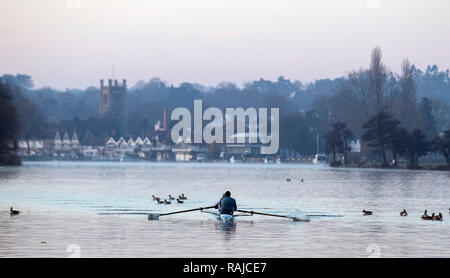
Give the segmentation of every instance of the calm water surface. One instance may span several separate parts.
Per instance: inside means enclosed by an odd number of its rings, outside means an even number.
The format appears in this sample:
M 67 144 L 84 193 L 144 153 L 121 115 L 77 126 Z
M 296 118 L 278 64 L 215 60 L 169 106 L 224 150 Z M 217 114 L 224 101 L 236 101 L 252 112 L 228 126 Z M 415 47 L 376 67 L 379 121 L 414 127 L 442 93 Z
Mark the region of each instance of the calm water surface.
M 366 257 L 370 256 L 393 257 L 450 257 L 450 200 L 450 172 L 359 169 L 334 169 L 309 165 L 170 163 L 41 162 L 27 163 L 21 167 L 0 167 L 0 257 L 66 257 L 79 254 L 83 257 Z M 213 214 L 198 212 L 161 217 L 159 221 L 147 221 L 147 214 L 151 212 L 164 212 L 213 205 L 225 190 L 230 190 L 241 208 L 290 215 L 314 215 L 309 223 L 259 216 L 239 216 L 233 224 L 221 224 Z M 189 198 L 184 204 L 157 205 L 150 196 L 177 196 L 182 193 Z M 424 210 L 444 214 L 444 222 L 422 221 L 420 217 Z M 19 216 L 10 217 L 8 210 L 11 205 L 22 212 Z M 373 216 L 361 216 L 362 208 L 374 211 Z M 405 208 L 409 213 L 409 217 L 400 217 L 399 212 Z M 285 181 L 288 176 L 292 182 Z

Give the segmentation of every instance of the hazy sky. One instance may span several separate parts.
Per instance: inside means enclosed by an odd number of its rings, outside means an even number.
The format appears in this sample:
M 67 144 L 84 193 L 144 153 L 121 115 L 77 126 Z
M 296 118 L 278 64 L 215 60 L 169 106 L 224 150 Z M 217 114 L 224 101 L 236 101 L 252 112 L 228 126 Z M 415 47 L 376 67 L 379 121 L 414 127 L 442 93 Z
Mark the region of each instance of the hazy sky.
M 368 66 L 371 49 L 376 46 L 382 47 L 385 62 L 392 70 L 399 71 L 401 60 L 408 56 L 412 62 L 422 68 L 429 64 L 437 64 L 441 69 L 450 67 L 450 0 L 304 0 L 61 0 L 0 0 L 0 73 L 24 73 L 32 76 L 37 87 L 50 86 L 61 89 L 99 86 L 99 78 L 111 78 L 113 65 L 115 77 L 128 79 L 131 86 L 137 81 L 158 77 L 176 85 L 184 81 L 215 85 L 222 81 L 231 81 L 240 85 L 244 82 L 261 78 L 274 80 L 281 75 L 291 79 L 310 81 L 321 78 L 342 76 L 353 69 Z

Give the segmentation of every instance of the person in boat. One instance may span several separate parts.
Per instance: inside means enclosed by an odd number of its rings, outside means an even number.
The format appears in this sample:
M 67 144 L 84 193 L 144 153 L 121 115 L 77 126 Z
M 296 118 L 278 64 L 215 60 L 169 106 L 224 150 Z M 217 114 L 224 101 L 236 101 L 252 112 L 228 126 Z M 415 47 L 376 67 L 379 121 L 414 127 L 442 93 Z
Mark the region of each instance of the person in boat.
M 216 205 L 215 208 L 218 209 L 221 214 L 228 214 L 233 215 L 234 211 L 238 210 L 237 209 L 236 199 L 232 198 L 231 199 L 231 195 L 230 191 L 227 191 L 222 197 Z
M 225 193 L 223 193 L 221 197 L 217 203 L 216 202 L 215 208 L 219 210 L 219 211 L 222 209 L 220 209 L 222 197 L 223 199 L 225 197 Z

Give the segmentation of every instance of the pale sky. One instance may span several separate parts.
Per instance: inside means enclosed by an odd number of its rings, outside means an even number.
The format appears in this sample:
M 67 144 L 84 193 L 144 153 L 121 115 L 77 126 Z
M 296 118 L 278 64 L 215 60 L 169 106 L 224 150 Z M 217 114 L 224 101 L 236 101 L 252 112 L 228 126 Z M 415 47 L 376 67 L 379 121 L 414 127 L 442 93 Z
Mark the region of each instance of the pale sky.
M 342 76 L 354 69 L 368 66 L 371 50 L 376 46 L 381 46 L 385 64 L 392 70 L 399 72 L 401 60 L 406 57 L 422 69 L 428 64 L 437 64 L 441 70 L 450 68 L 450 1 L 443 0 L 236 0 L 0 0 L 0 75 L 22 73 L 31 75 L 37 87 L 48 86 L 60 89 L 99 86 L 99 78 L 111 78 L 113 68 L 117 79 L 127 78 L 128 84 L 133 85 L 138 81 L 158 77 L 176 85 L 184 81 L 209 85 L 216 85 L 223 80 L 239 84 L 261 78 L 274 80 L 281 75 L 293 80 L 310 81 L 321 78 Z

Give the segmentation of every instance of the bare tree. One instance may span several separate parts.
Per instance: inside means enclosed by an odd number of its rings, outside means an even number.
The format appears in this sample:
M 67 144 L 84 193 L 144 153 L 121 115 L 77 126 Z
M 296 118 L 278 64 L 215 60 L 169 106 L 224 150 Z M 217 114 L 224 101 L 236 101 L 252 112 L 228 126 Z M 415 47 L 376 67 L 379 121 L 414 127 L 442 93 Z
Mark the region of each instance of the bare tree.
M 370 77 L 368 71 L 360 69 L 360 70 L 351 72 L 340 86 L 332 99 L 334 117 L 339 120 L 348 124 L 349 128 L 355 132 L 355 134 L 360 135 L 364 132 L 363 128 L 363 124 L 368 121 L 373 114 L 372 104 L 369 100 L 370 89 L 369 84 Z
M 381 63 L 382 55 L 381 48 L 377 47 L 373 49 L 371 56 L 371 62 L 369 70 L 370 76 L 370 94 L 369 101 L 373 101 L 375 104 L 375 114 L 383 110 L 384 106 L 384 85 L 386 78 L 386 70 L 385 66 Z
M 416 90 L 416 86 L 414 80 L 413 81 L 412 66 L 407 58 L 402 61 L 401 68 L 401 74 L 399 80 L 399 95 L 393 101 L 392 105 L 391 110 L 395 118 L 401 121 L 401 126 L 405 128 L 410 131 L 418 128 L 418 118 Z

